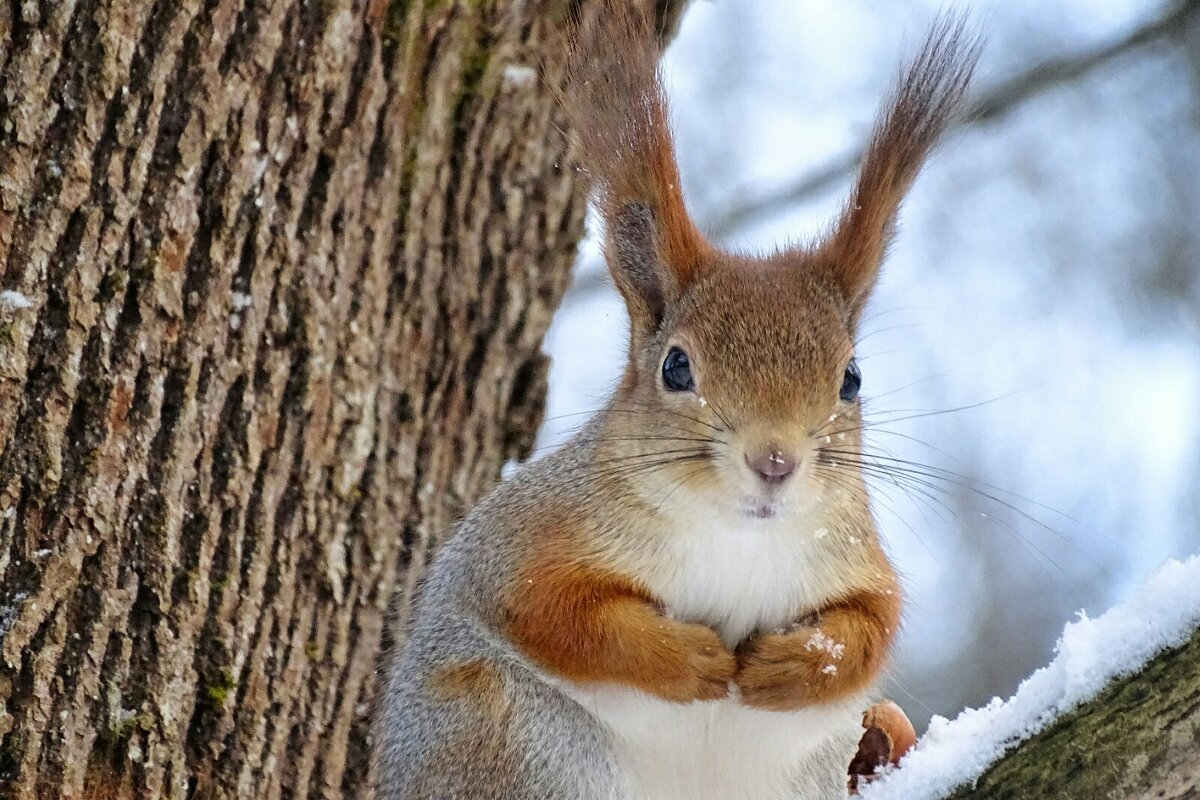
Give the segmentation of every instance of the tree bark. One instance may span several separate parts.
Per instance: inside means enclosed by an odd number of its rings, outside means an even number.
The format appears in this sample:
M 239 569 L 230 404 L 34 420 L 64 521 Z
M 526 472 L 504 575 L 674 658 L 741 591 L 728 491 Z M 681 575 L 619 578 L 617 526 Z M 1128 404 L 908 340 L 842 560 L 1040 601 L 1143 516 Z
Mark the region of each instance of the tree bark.
M 366 723 L 390 599 L 411 585 L 435 536 L 495 481 L 504 460 L 527 456 L 542 410 L 547 365 L 539 344 L 567 280 L 586 204 L 558 111 L 536 69 L 557 81 L 560 51 L 552 32 L 567 0 L 26 0 L 0 3 L 0 492 L 0 797 L 359 797 L 368 794 Z
M 1029 798 L 1059 798 L 1063 800 L 1135 800 L 1142 797 L 1168 800 L 1200 797 L 1200 641 L 1199 631 L 1184 646 L 1162 654 L 1137 673 L 1115 683 L 1090 702 L 1055 722 L 1052 726 L 1021 744 L 987 770 L 974 786 L 962 788 L 952 796 L 957 800 L 1025 800 Z

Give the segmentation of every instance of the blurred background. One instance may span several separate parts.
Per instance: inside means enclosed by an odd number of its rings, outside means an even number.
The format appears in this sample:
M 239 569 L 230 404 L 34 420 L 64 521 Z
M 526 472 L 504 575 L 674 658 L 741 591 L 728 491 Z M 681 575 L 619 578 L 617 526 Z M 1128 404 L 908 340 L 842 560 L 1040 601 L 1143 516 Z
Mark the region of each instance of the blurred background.
M 818 234 L 843 202 L 878 104 L 940 7 L 968 7 L 988 38 L 965 121 L 956 127 L 917 183 L 902 213 L 900 234 L 862 332 L 859 353 L 873 449 L 931 467 L 918 485 L 872 484 L 875 515 L 908 589 L 909 605 L 894 676 L 885 688 L 922 730 L 928 719 L 1011 694 L 1022 678 L 1049 660 L 1062 625 L 1080 610 L 1099 614 L 1166 558 L 1200 552 L 1200 32 L 1200 1 L 1118 0 L 948 2 L 937 0 L 694 0 L 665 59 L 686 197 L 702 229 L 724 246 L 753 250 Z M 582 246 L 573 284 L 545 344 L 553 363 L 541 453 L 559 444 L 606 396 L 623 364 L 625 315 L 592 239 Z

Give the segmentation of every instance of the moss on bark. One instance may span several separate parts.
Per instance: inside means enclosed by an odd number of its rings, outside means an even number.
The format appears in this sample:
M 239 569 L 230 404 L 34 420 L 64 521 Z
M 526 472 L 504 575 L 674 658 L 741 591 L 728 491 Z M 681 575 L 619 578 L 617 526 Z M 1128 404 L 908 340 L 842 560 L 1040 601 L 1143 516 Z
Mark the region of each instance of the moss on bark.
M 1032 798 L 1060 798 L 1064 800 L 1099 800 L 1103 798 L 1179 798 L 1200 796 L 1200 631 L 1184 646 L 1162 654 L 1138 673 L 1119 680 L 1095 698 L 1016 748 L 985 772 L 974 787 L 964 787 L 952 796 L 957 799 L 988 800 L 1028 800 Z

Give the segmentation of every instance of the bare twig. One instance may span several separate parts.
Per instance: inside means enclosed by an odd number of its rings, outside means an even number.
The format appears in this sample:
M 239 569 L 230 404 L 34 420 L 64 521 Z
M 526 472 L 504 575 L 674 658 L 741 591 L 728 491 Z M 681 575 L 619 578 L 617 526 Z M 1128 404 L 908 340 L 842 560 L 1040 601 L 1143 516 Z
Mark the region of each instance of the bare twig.
M 1170 35 L 1182 32 L 1189 16 L 1200 9 L 1200 0 L 1179 0 L 1168 12 L 1119 39 L 1092 51 L 1049 59 L 1020 74 L 989 89 L 970 102 L 960 126 L 1001 118 L 1030 98 L 1083 77 L 1121 57 Z M 704 221 L 703 229 L 718 241 L 767 213 L 772 213 L 802 203 L 848 180 L 859 165 L 863 148 L 859 146 L 787 185 L 727 207 L 722 213 Z

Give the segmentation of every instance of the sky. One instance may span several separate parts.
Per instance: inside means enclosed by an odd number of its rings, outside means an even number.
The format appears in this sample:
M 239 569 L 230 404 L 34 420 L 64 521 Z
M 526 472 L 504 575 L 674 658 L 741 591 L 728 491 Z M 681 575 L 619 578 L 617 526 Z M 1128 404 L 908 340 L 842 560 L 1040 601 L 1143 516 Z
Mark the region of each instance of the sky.
M 1080 609 L 1099 614 L 1167 558 L 1200 553 L 1200 334 L 1200 244 L 1192 222 L 1200 212 L 1200 63 L 1200 23 L 1071 73 L 1063 64 L 1079 64 L 1167 14 L 1174 4 L 1160 2 L 820 2 L 805 0 L 695 0 L 664 60 L 685 194 L 694 217 L 725 246 L 750 252 L 818 235 L 844 200 L 850 175 L 796 203 L 776 203 L 749 220 L 732 226 L 729 213 L 856 154 L 895 75 L 941 7 L 966 8 L 987 41 L 971 98 L 982 101 L 1041 68 L 1037 89 L 994 115 L 969 119 L 953 131 L 920 178 L 902 212 L 899 236 L 867 315 L 858 350 L 872 446 L 956 475 L 928 496 L 883 485 L 872 492 L 878 524 L 905 582 L 908 607 L 893 674 L 884 688 L 918 723 L 1011 694 L 1022 678 L 1048 661 L 1063 624 Z M 606 279 L 593 230 L 581 248 L 575 281 L 544 343 L 552 362 L 543 452 L 561 442 L 584 413 L 600 407 L 624 364 L 625 310 Z

